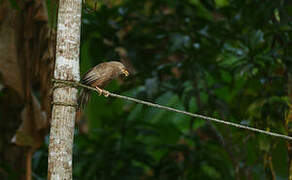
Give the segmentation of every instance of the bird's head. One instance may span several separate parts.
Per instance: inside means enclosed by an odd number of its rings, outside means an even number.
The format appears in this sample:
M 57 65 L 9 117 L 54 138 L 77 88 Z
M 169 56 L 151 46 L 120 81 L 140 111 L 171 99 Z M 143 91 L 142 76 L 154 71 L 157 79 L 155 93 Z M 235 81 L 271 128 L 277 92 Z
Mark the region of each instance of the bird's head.
M 129 74 L 129 73 L 125 66 L 121 63 L 116 61 L 111 61 L 113 62 L 108 62 L 110 63 L 116 67 L 116 69 L 117 67 L 119 71 L 119 75 L 123 75 L 128 76 Z

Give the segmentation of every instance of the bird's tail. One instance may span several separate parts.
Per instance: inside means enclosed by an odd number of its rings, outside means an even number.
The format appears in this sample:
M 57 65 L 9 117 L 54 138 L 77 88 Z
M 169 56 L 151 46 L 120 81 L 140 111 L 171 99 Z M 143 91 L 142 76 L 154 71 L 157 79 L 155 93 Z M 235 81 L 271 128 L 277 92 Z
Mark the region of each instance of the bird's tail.
M 91 94 L 90 90 L 88 89 L 82 89 L 78 98 L 78 109 L 84 109 L 84 108 L 87 104 L 90 98 Z

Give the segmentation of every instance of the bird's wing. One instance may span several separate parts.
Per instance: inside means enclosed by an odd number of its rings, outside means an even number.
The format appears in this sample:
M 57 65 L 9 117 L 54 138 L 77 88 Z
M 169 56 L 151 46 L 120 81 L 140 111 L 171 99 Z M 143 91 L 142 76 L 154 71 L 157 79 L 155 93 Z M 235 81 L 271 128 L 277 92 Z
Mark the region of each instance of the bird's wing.
M 83 84 L 92 85 L 102 85 L 102 82 L 107 81 L 106 79 L 109 71 L 111 71 L 111 69 L 110 67 L 105 64 L 107 63 L 102 63 L 96 66 L 91 69 L 83 76 L 82 81 Z

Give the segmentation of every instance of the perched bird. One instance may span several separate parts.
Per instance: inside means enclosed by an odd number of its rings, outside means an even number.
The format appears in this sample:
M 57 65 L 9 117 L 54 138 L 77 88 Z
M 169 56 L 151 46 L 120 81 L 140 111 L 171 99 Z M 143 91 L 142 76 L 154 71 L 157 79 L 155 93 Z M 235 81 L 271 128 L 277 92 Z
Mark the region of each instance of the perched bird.
M 108 97 L 109 93 L 109 92 L 103 89 L 110 81 L 122 75 L 128 76 L 129 74 L 125 67 L 122 63 L 115 61 L 110 61 L 112 62 L 107 62 L 101 63 L 97 65 L 91 69 L 85 74 L 81 80 L 82 84 L 94 87 L 98 90 L 100 96 L 102 94 L 106 97 Z M 82 89 L 82 90 L 79 96 L 78 101 L 79 109 L 84 108 L 88 101 L 89 101 L 90 95 L 90 90 L 88 89 Z

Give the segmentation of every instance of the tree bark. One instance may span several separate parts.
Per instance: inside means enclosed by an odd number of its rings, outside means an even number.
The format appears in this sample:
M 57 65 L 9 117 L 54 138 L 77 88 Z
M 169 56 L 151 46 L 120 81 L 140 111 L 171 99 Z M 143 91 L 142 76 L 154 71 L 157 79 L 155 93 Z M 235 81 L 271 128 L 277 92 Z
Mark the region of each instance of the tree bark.
M 48 180 L 67 180 L 72 179 L 72 153 L 74 130 L 76 107 L 73 106 L 77 104 L 77 88 L 73 87 L 55 84 L 53 95 L 53 104 L 51 125 L 49 150 L 48 169 Z M 72 81 L 79 81 L 80 77 L 79 72 L 79 54 L 80 38 L 81 16 L 81 8 L 82 0 L 60 0 L 59 2 L 58 17 L 56 51 L 56 58 L 54 74 L 54 78 L 57 79 Z

